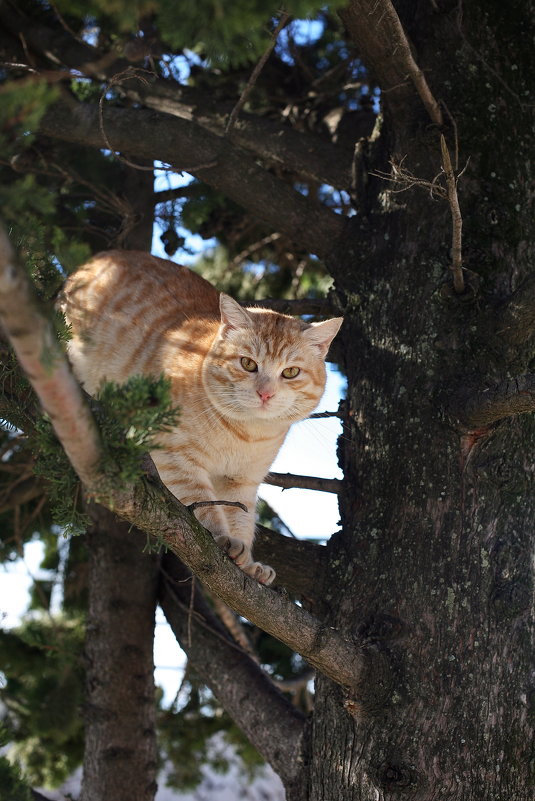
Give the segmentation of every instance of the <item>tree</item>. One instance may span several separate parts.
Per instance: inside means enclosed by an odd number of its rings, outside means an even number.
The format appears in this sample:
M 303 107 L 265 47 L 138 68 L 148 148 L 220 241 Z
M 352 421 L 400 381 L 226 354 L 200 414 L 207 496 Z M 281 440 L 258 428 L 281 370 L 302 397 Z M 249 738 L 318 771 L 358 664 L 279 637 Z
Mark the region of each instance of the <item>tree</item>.
M 278 570 L 281 583 L 303 600 L 299 607 L 286 595 L 244 580 L 185 509 L 174 503 L 150 477 L 116 490 L 94 466 L 102 448 L 95 424 L 57 357 L 53 380 L 67 388 L 55 407 L 48 392 L 52 380 L 36 356 L 47 328 L 22 279 L 10 283 L 7 267 L 0 286 L 2 321 L 84 485 L 139 528 L 165 541 L 211 592 L 245 617 L 301 654 L 317 671 L 314 711 L 307 719 L 279 695 L 255 663 L 240 651 L 196 590 L 193 596 L 178 561 L 170 556 L 160 586 L 160 601 L 192 662 L 235 720 L 284 780 L 289 801 L 332 799 L 531 799 L 534 784 L 533 641 L 534 416 L 533 337 L 535 329 L 531 144 L 533 116 L 533 3 L 419 3 L 359 0 L 317 11 L 322 33 L 313 43 L 301 44 L 285 15 L 271 24 L 286 29 L 251 87 L 244 84 L 267 44 L 259 34 L 261 20 L 278 9 L 239 3 L 232 8 L 179 5 L 162 2 L 148 5 L 61 4 L 0 5 L 6 87 L 18 90 L 3 130 L 11 163 L 3 168 L 8 222 L 42 274 L 52 252 L 67 270 L 85 245 L 126 240 L 137 218 L 123 188 L 125 167 L 159 161 L 195 175 L 195 184 L 165 193 L 166 204 L 183 197 L 182 222 L 206 236 L 217 235 L 235 273 L 238 263 L 264 271 L 267 286 L 287 297 L 301 272 L 306 295 L 314 296 L 326 273 L 335 280 L 327 301 L 345 314 L 345 323 L 335 354 L 349 378 L 339 455 L 345 478 L 339 493 L 342 529 L 322 548 L 263 533 L 256 552 Z M 22 429 L 32 424 L 34 403 L 9 360 L 4 385 L 6 418 Z M 163 209 L 169 253 L 178 239 L 175 206 Z M 312 12 L 312 3 L 289 4 L 291 15 Z M 89 36 L 81 15 L 91 13 L 97 35 Z M 191 60 L 188 83 L 180 76 L 181 59 Z M 33 219 L 30 238 L 15 224 Z M 27 470 L 28 462 L 16 450 L 13 464 Z M 381 93 L 381 114 L 373 114 L 377 86 Z M 25 150 L 21 131 L 35 137 Z M 199 616 L 183 614 L 193 601 Z M 12 263 L 4 242 L 3 264 Z M 14 297 L 24 300 L 13 314 Z

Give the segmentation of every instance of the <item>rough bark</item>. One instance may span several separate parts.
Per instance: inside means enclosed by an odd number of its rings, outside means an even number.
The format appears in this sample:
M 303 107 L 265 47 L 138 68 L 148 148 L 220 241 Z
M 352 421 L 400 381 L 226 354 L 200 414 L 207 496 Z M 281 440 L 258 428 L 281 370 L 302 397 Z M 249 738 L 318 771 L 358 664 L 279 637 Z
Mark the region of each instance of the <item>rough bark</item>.
M 415 801 L 531 801 L 533 794 L 534 697 L 533 522 L 535 511 L 533 456 L 535 425 L 532 413 L 512 417 L 509 403 L 483 432 L 473 429 L 476 418 L 452 419 L 449 400 L 473 398 L 479 409 L 489 386 L 510 397 L 511 376 L 532 375 L 533 288 L 532 139 L 532 101 L 528 95 L 534 79 L 532 39 L 533 2 L 459 4 L 453 0 L 419 3 L 399 0 L 395 7 L 419 71 L 444 109 L 443 133 L 452 154 L 459 150 L 459 166 L 471 161 L 458 185 L 467 291 L 456 295 L 450 277 L 451 220 L 448 205 L 417 188 L 394 195 L 392 183 L 383 182 L 381 203 L 362 202 L 359 215 L 322 242 L 346 319 L 342 334 L 349 387 L 340 452 L 346 487 L 340 496 L 343 529 L 330 540 L 316 576 L 315 609 L 325 622 L 306 631 L 324 640 L 311 730 L 304 749 L 310 756 L 297 785 L 288 785 L 288 801 L 393 801 L 401 797 Z M 345 15 L 349 32 L 383 87 L 384 125 L 365 169 L 385 170 L 378 153 L 405 163 L 414 176 L 432 183 L 442 164 L 438 131 L 385 33 L 383 3 L 364 4 L 354 0 Z M 293 633 L 310 620 L 270 590 L 255 587 L 212 548 L 206 534 L 155 491 L 128 500 L 130 518 L 145 521 L 149 530 L 168 539 L 212 589 L 245 614 L 269 629 L 273 616 Z M 394 665 L 394 691 L 362 715 L 362 706 L 339 686 L 332 659 L 355 681 L 349 665 L 355 643 L 369 645 Z M 86 131 L 81 117 L 79 135 L 99 146 L 94 118 Z M 278 225 L 271 194 L 267 221 Z M 224 191 L 233 184 L 219 173 L 215 179 Z M 324 224 L 304 211 L 300 222 Z M 267 220 L 248 195 L 242 201 Z M 373 16 L 373 31 L 361 10 L 366 7 Z M 263 196 L 252 172 L 249 186 Z M 149 515 L 147 503 L 164 511 Z M 73 118 L 63 118 L 71 134 Z
M 85 747 L 81 801 L 130 801 L 134 797 L 140 801 L 152 801 L 157 788 L 156 781 L 158 762 L 155 732 L 155 710 L 154 669 L 152 652 L 158 567 L 157 557 L 143 552 L 141 535 L 104 508 L 94 505 L 90 508 L 93 524 L 87 533 L 90 558 L 89 591 L 89 605 L 85 651 L 87 699 L 85 709 Z
M 522 32 L 529 13 L 515 4 L 514 13 L 492 4 L 464 4 L 462 22 L 451 4 L 397 4 L 414 44 L 420 64 L 456 119 L 461 166 L 470 155 L 470 164 L 458 187 L 464 221 L 464 265 L 478 274 L 485 287 L 455 298 L 449 273 L 451 232 L 448 210 L 419 189 L 393 196 L 385 182 L 382 209 L 376 207 L 368 220 L 355 220 L 342 251 L 331 262 L 338 290 L 347 310 L 343 333 L 349 389 L 345 431 L 339 447 L 346 488 L 340 497 L 343 530 L 329 542 L 330 561 L 323 587 L 331 625 L 352 630 L 382 645 L 398 669 L 392 701 L 377 717 L 355 723 L 337 688 L 322 675 L 317 680 L 311 752 L 321 756 L 312 762 L 309 801 L 393 799 L 468 801 L 527 801 L 533 797 L 533 655 L 534 651 L 533 568 L 533 448 L 535 433 L 533 413 L 505 419 L 483 437 L 452 424 L 441 401 L 505 379 L 513 358 L 502 335 L 496 334 L 501 306 L 532 269 L 534 229 L 528 200 L 531 111 L 520 103 L 520 87 L 531 71 L 515 82 L 513 65 L 528 67 Z M 391 154 L 402 158 L 414 174 L 431 180 L 439 169 L 440 149 L 437 135 L 424 128 L 422 114 L 412 103 L 401 109 L 388 93 L 384 96 L 386 126 L 381 133 Z M 525 372 L 532 355 L 516 350 L 515 369 Z M 514 302 L 526 306 L 531 293 L 526 283 Z M 513 329 L 520 316 L 513 309 L 508 325 Z

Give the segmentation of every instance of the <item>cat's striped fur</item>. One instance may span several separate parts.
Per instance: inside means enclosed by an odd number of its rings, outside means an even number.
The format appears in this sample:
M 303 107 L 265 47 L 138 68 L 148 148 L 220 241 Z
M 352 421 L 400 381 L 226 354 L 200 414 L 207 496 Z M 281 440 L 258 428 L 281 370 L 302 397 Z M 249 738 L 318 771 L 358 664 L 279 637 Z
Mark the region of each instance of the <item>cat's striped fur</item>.
M 306 418 L 319 402 L 325 386 L 324 356 L 341 323 L 341 317 L 312 325 L 265 309 L 245 309 L 189 269 L 138 251 L 112 251 L 99 254 L 68 278 L 58 305 L 73 329 L 68 351 L 75 373 L 87 391 L 96 397 L 103 379 L 121 383 L 134 374 L 166 375 L 171 381 L 173 402 L 181 407 L 180 422 L 170 433 L 160 435 L 160 448 L 151 454 L 164 484 L 185 504 L 208 500 L 239 500 L 250 510 L 215 505 L 196 510 L 199 519 L 243 570 L 267 585 L 274 579 L 274 569 L 253 561 L 251 551 L 254 535 L 254 515 L 257 491 L 293 422 Z

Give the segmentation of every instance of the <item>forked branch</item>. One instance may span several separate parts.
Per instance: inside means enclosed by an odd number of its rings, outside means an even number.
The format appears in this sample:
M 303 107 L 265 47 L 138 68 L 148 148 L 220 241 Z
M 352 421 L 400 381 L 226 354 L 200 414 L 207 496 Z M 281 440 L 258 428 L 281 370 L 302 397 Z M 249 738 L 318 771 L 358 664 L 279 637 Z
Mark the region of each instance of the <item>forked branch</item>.
M 121 488 L 97 470 L 100 453 L 98 432 L 90 412 L 59 348 L 55 343 L 51 327 L 38 308 L 23 270 L 16 265 L 7 238 L 4 232 L 0 241 L 0 318 L 37 394 L 50 417 L 60 443 L 64 443 L 71 463 L 83 482 L 87 493 L 128 521 L 158 539 L 181 558 L 194 574 L 199 576 L 206 586 L 239 613 L 301 654 L 310 664 L 337 683 L 350 689 L 358 704 L 364 707 L 381 703 L 389 689 L 389 671 L 383 657 L 372 647 L 347 639 L 295 604 L 285 595 L 259 584 L 239 570 L 216 544 L 212 536 L 196 521 L 191 512 L 160 484 L 149 478 Z

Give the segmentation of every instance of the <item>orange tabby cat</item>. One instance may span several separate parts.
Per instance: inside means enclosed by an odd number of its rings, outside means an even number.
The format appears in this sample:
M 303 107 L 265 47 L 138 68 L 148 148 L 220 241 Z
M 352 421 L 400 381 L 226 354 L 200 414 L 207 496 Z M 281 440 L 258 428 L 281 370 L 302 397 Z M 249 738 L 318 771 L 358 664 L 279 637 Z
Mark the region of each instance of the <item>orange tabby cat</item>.
M 68 346 L 73 369 L 86 390 L 95 397 L 103 380 L 121 383 L 134 374 L 166 375 L 170 379 L 173 403 L 181 407 L 179 423 L 172 431 L 158 436 L 160 448 L 151 454 L 163 482 L 183 504 L 209 500 L 241 501 L 249 510 L 217 505 L 199 508 L 196 516 L 241 569 L 263 583 L 270 584 L 276 575 L 272 568 L 252 560 L 256 494 L 292 423 L 307 417 L 321 399 L 326 379 L 324 357 L 343 320 L 339 318 L 311 324 L 261 308 L 246 309 L 189 269 L 138 251 L 111 251 L 97 255 L 68 279 L 59 303 L 74 334 Z

